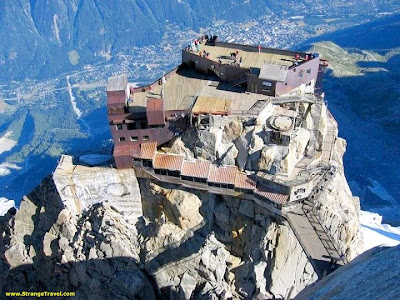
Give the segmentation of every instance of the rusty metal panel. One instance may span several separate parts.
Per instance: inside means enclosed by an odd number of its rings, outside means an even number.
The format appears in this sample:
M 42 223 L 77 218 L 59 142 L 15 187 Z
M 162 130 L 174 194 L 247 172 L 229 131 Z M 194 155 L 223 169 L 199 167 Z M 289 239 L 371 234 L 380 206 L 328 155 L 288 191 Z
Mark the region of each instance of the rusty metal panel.
M 115 156 L 115 162 L 117 169 L 127 169 L 132 168 L 133 164 L 133 162 L 132 157 L 128 156 Z
M 183 156 L 171 154 L 156 154 L 154 159 L 153 164 L 154 169 L 163 169 L 173 171 L 180 171 L 181 169 L 184 158 Z
M 255 181 L 251 179 L 244 173 L 237 172 L 239 173 L 236 174 L 235 183 L 235 187 L 241 189 L 245 189 L 254 190 L 256 186 L 256 185 Z
M 181 175 L 186 176 L 200 178 L 208 178 L 209 171 L 210 171 L 211 162 L 209 161 L 200 160 L 188 161 L 185 160 L 182 166 Z
M 263 186 L 262 187 L 258 187 L 254 192 L 254 193 L 263 197 L 266 198 L 271 201 L 279 204 L 282 205 L 286 203 L 289 197 L 289 195 L 279 193 L 267 187 Z
M 115 104 L 121 104 L 125 105 L 126 101 L 126 97 L 125 90 L 121 90 L 123 91 L 107 91 L 107 103 L 108 105 Z
M 224 184 L 230 184 L 234 185 L 235 183 L 235 178 L 238 170 L 236 166 L 226 166 L 218 167 L 214 165 L 211 165 L 209 174 L 208 179 L 209 182 Z
M 128 143 L 122 143 L 115 145 L 113 153 L 114 153 L 114 156 L 130 156 L 130 157 L 135 155 L 140 154 L 140 149 L 138 144 Z
M 110 123 L 114 123 L 114 124 L 118 123 L 122 123 L 129 115 L 130 114 L 126 113 L 124 111 L 118 114 L 114 113 L 115 114 L 109 114 L 108 116 L 108 120 Z
M 150 98 L 148 99 L 147 100 L 147 104 L 146 111 L 147 121 L 149 125 L 165 125 L 165 119 L 164 102 L 162 99 L 156 98 Z

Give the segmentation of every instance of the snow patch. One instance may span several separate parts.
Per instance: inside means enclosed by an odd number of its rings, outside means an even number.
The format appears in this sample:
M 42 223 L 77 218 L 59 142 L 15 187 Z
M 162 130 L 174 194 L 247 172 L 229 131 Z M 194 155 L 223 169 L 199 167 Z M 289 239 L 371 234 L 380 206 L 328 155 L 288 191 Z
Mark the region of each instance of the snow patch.
M 10 131 L 5 134 L 5 135 L 0 138 L 0 154 L 4 152 L 9 151 L 18 143 L 9 137 L 12 135 L 12 131 Z
M 73 94 L 72 87 L 69 80 L 70 79 L 70 75 L 67 75 L 66 78 L 68 89 L 69 94 L 71 103 L 72 106 L 74 111 L 78 118 L 80 118 L 82 114 L 81 110 L 77 107 L 76 100 L 76 99 Z
M 394 227 L 390 225 L 386 224 L 382 224 L 382 218 L 379 214 L 366 211 L 361 211 L 360 214 L 361 232 L 363 236 L 364 246 L 364 251 L 380 245 L 395 246 L 400 244 L 400 227 Z
M 8 199 L 4 197 L 0 197 L 0 216 L 4 216 L 8 211 L 10 208 L 15 207 L 15 201 L 13 200 Z
M 94 154 L 90 154 L 88 155 L 84 155 L 79 157 L 79 161 L 82 163 L 92 166 L 102 165 L 103 164 L 110 160 L 111 160 L 111 156 L 107 155 Z
M 56 13 L 53 17 L 53 21 L 54 31 L 55 36 L 59 44 L 60 46 L 61 44 L 60 35 L 60 31 L 58 25 L 58 16 Z
M 19 170 L 22 168 L 17 165 L 12 163 L 10 163 L 5 162 L 0 164 L 0 176 L 5 176 L 10 175 L 13 169 L 15 170 Z

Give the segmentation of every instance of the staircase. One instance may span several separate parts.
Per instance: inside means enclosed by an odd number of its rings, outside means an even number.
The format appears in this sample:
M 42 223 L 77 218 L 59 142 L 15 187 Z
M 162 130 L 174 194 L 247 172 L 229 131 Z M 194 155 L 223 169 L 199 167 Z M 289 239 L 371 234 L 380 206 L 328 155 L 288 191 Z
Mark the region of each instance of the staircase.
M 248 114 L 253 115 L 258 115 L 258 114 L 266 104 L 267 104 L 268 100 L 257 100 L 253 105 L 247 112 Z

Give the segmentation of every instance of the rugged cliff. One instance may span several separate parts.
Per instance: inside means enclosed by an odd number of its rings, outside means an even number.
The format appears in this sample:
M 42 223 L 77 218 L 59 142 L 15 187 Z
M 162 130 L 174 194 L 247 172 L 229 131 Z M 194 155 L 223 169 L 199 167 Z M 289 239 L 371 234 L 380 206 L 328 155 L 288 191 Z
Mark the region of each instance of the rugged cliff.
M 71 208 L 65 207 L 65 187 L 75 189 L 77 184 L 62 185 L 56 175 L 47 178 L 29 195 L 25 197 L 16 215 L 7 214 L 2 220 L 1 226 L 4 231 L 1 245 L 2 289 L 11 291 L 20 290 L 75 290 L 80 297 L 110 297 L 114 296 L 151 298 L 158 293 L 171 298 L 178 297 L 187 298 L 196 296 L 239 297 L 257 297 L 265 298 L 293 296 L 308 284 L 316 280 L 316 275 L 295 237 L 288 226 L 271 218 L 268 212 L 250 202 L 242 202 L 237 199 L 217 197 L 211 194 L 192 191 L 182 191 L 171 185 L 159 185 L 148 180 L 140 180 L 144 213 L 135 224 L 124 218 L 118 208 L 106 203 L 88 205 L 84 212 L 75 214 Z M 93 168 L 82 168 L 72 176 L 76 184 L 82 173 L 91 174 L 93 181 L 87 182 L 85 188 L 94 198 L 108 187 L 95 188 L 96 178 L 103 176 L 104 172 L 123 173 L 127 171 L 122 171 Z M 123 189 L 131 189 L 122 180 L 118 184 Z
M 400 270 L 399 266 L 400 250 L 400 246 L 394 247 L 376 247 L 364 253 L 347 265 L 310 287 L 303 290 L 295 299 L 391 299 L 399 299 L 400 295 L 400 289 L 398 283 L 400 279 Z
M 13 215 L 11 211 L 1 219 L 1 285 L 3 290 L 75 290 L 80 298 L 153 298 L 157 295 L 167 298 L 292 298 L 308 285 L 316 281 L 318 277 L 305 252 L 285 218 L 276 216 L 255 202 L 228 196 L 221 196 L 146 179 L 137 179 L 134 170 L 119 170 L 102 167 L 91 168 L 73 165 L 70 157 L 64 156 L 53 175 L 48 177 L 30 194 L 24 198 L 18 211 Z M 206 131 L 190 131 L 171 145 L 168 150 L 231 164 L 237 164 L 244 169 L 260 168 L 261 161 L 270 159 L 270 154 L 275 156 L 272 160 L 281 166 L 291 151 L 305 150 L 301 143 L 297 143 L 278 159 L 257 133 L 263 131 L 256 125 L 250 125 L 239 118 Z M 350 260 L 357 254 L 359 241 L 359 200 L 352 196 L 343 173 L 342 156 L 345 150 L 345 140 L 336 139 L 332 156 L 337 172 L 313 204 L 319 220 L 332 237 L 340 251 Z M 322 125 L 319 133 L 308 132 L 305 125 L 304 131 L 317 136 L 317 142 L 323 144 L 328 131 Z M 322 116 L 322 124 L 330 120 L 326 111 Z

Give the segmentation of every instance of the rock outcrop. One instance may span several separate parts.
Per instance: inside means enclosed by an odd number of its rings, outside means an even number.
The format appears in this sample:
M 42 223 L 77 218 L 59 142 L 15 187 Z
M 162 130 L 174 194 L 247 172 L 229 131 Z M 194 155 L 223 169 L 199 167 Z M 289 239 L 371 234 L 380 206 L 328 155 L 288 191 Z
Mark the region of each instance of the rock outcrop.
M 351 262 L 315 284 L 303 290 L 295 299 L 306 299 L 310 300 L 319 299 L 400 299 L 400 288 L 398 283 L 400 279 L 400 246 L 394 247 L 376 247 L 362 254 Z
M 15 216 L 10 213 L 1 218 L 0 227 L 2 234 L 0 245 L 0 285 L 3 291 L 31 290 L 74 290 L 81 299 L 136 298 L 152 299 L 157 296 L 176 299 L 226 299 L 235 298 L 252 299 L 293 298 L 303 289 L 317 280 L 318 276 L 305 252 L 285 218 L 269 211 L 258 200 L 218 195 L 177 185 L 157 182 L 147 178 L 136 179 L 135 170 L 119 170 L 102 167 L 92 168 L 72 165 L 72 159 L 64 156 L 54 174 L 46 179 L 29 195 L 24 198 Z M 351 193 L 344 176 L 342 157 L 345 150 L 345 141 L 334 135 L 328 114 L 323 112 L 318 133 L 308 129 L 315 120 L 307 118 L 290 145 L 275 145 L 267 144 L 263 125 L 246 122 L 238 117 L 218 120 L 218 126 L 203 130 L 189 129 L 164 150 L 181 154 L 188 159 L 199 158 L 210 160 L 216 164 L 237 165 L 239 169 L 254 172 L 259 170 L 289 172 L 307 150 L 313 138 L 323 148 L 329 137 L 335 139 L 329 162 L 337 170 L 313 202 L 314 213 L 325 230 L 336 244 L 338 251 L 351 261 L 359 252 L 359 201 Z M 319 160 L 327 159 L 322 148 Z M 313 173 L 313 165 L 304 171 Z
M 155 296 L 151 281 L 140 268 L 139 247 L 137 234 L 131 230 L 131 225 L 122 218 L 120 213 L 114 210 L 108 205 L 97 204 L 93 205 L 81 215 L 75 215 L 69 208 L 65 208 L 55 186 L 51 178 L 47 178 L 29 195 L 24 198 L 18 211 L 14 217 L 8 216 L 3 217 L 1 221 L 2 237 L 0 247 L 2 255 L 0 262 L 2 273 L 0 280 L 3 296 L 5 291 L 75 291 L 79 299 L 134 298 L 153 299 Z
M 1 242 L 1 266 L 2 272 L 1 283 L 3 291 L 30 290 L 62 290 L 75 291 L 79 298 L 86 298 L 135 297 L 153 299 L 158 292 L 169 298 L 212 297 L 226 299 L 233 297 L 249 298 L 253 297 L 266 298 L 293 296 L 307 285 L 315 281 L 317 277 L 293 233 L 286 223 L 271 217 L 265 209 L 252 202 L 231 197 L 222 197 L 199 191 L 181 190 L 176 186 L 156 183 L 149 180 L 139 179 L 143 208 L 143 217 L 133 224 L 107 202 L 95 203 L 89 206 L 80 213 L 66 206 L 69 198 L 59 192 L 53 178 L 48 176 L 30 195 L 25 197 L 15 216 L 7 215 L 1 219 L 1 227 L 4 231 Z M 88 174 L 92 171 L 93 178 L 104 175 L 96 168 L 79 167 L 79 171 Z

